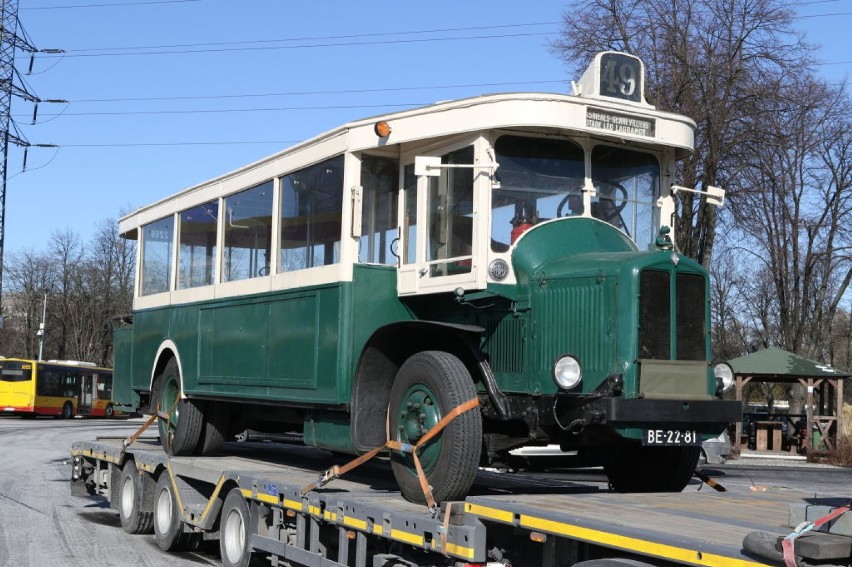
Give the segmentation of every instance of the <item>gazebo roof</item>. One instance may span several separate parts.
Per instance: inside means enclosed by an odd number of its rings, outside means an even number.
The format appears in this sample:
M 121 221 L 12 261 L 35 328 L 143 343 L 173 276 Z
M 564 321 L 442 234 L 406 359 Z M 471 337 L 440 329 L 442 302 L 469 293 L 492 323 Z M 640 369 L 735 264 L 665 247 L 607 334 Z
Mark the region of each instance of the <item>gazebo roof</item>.
M 757 376 L 783 378 L 787 377 L 793 379 L 802 377 L 823 378 L 838 378 L 849 377 L 850 373 L 821 364 L 776 347 L 771 347 L 764 350 L 740 357 L 728 361 L 737 375 L 750 376 Z

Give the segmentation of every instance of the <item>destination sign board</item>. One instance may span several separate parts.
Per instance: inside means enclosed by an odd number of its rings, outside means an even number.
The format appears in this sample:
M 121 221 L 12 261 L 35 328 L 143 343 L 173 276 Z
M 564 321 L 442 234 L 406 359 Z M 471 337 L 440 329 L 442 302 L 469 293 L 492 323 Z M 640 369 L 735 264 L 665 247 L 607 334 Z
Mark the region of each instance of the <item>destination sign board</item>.
M 654 137 L 655 133 L 655 121 L 652 119 L 611 112 L 604 110 L 592 108 L 587 108 L 586 121 L 586 126 L 594 128 L 627 134 L 649 137 Z

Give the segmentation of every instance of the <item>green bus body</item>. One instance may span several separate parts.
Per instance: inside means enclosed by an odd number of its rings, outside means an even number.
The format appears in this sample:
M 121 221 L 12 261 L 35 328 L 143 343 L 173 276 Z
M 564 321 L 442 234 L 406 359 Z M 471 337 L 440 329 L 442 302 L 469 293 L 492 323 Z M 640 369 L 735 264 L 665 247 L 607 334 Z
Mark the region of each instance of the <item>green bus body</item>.
M 458 345 L 444 345 L 444 341 L 459 342 L 481 350 L 511 413 L 502 421 L 520 420 L 532 392 L 540 402 L 539 426 L 550 432 L 546 438 L 567 445 L 547 408 L 559 390 L 551 377 L 553 360 L 570 352 L 584 362 L 582 390 L 564 395 L 556 408 L 560 423 L 580 419 L 606 421 L 622 436 L 638 437 L 641 431 L 665 421 L 667 428 L 691 423 L 659 418 L 658 410 L 646 409 L 647 418 L 616 421 L 589 395 L 605 391 L 609 377 L 621 375 L 624 386 L 618 400 L 643 400 L 652 408 L 679 407 L 685 398 L 700 406 L 702 401 L 715 400 L 716 381 L 707 362 L 644 359 L 638 351 L 640 329 L 660 323 L 640 320 L 640 274 L 647 271 L 700 278 L 701 297 L 680 314 L 678 301 L 670 301 L 669 319 L 701 321 L 695 330 L 706 356 L 709 351 L 709 303 L 706 271 L 694 262 L 670 251 L 639 252 L 618 230 L 591 219 L 567 219 L 528 230 L 512 256 L 519 283 L 515 287 L 496 284 L 463 302 L 453 293 L 400 299 L 395 291 L 396 271 L 393 267 L 357 265 L 352 282 L 135 312 L 133 326 L 116 333 L 133 332 L 132 341 L 117 341 L 117 360 L 132 360 L 133 390 L 144 391 L 150 387 L 151 362 L 166 339 L 176 345 L 186 392 L 202 398 L 303 407 L 306 442 L 325 448 L 353 452 L 384 440 L 371 434 L 358 444 L 350 435 L 349 416 L 353 394 L 353 378 L 368 371 L 360 367 L 370 347 L 379 344 L 394 355 L 396 368 L 413 352 L 430 345 L 460 352 L 472 367 L 477 362 Z M 366 387 L 376 408 L 386 408 L 389 383 L 382 388 Z M 718 434 L 720 422 L 706 418 L 697 427 L 705 438 Z M 651 327 L 653 333 L 666 333 L 672 351 L 678 347 L 677 324 L 664 329 Z M 484 414 L 502 418 L 491 400 Z M 487 396 L 483 379 L 478 388 Z M 417 329 L 416 321 L 432 330 Z
M 235 433 L 245 429 L 300 433 L 307 444 L 343 453 L 361 454 L 392 440 L 413 446 L 455 408 L 476 400 L 419 452 L 425 474 L 438 500 L 464 497 L 478 465 L 531 466 L 512 452 L 527 445 L 559 444 L 558 465 L 604 463 L 613 486 L 621 490 L 680 490 L 692 474 L 701 440 L 716 436 L 741 414 L 739 403 L 721 400 L 722 384 L 711 366 L 709 280 L 704 268 L 675 251 L 668 233 L 674 213 L 674 163 L 691 152 L 695 125 L 685 117 L 658 112 L 641 98 L 641 61 L 625 54 L 600 54 L 579 86 L 584 96 L 523 93 L 454 101 L 349 124 L 262 161 L 137 211 L 119 221 L 123 236 L 140 240 L 134 314 L 115 330 L 115 395 L 128 403 L 172 416 L 158 423 L 163 444 L 172 454 L 210 454 Z M 412 458 L 392 453 L 394 472 L 406 498 L 422 499 Z M 630 98 L 605 93 L 617 79 Z

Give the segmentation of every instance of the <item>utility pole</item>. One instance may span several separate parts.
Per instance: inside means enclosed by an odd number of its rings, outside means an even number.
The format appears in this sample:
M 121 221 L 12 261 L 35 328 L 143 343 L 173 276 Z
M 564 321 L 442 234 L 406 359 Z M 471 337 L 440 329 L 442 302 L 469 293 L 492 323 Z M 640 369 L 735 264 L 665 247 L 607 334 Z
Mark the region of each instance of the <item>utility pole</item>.
M 8 151 L 10 142 L 25 148 L 24 161 L 24 169 L 26 162 L 26 149 L 32 146 L 20 133 L 15 122 L 11 116 L 11 107 L 12 97 L 16 96 L 34 104 L 33 125 L 35 122 L 38 102 L 68 102 L 61 100 L 42 100 L 29 92 L 26 88 L 15 84 L 15 78 L 20 77 L 15 66 L 15 54 L 18 49 L 28 52 L 33 56 L 37 53 L 62 53 L 62 50 L 38 50 L 33 46 L 20 26 L 18 16 L 18 0 L 0 0 L 0 136 L 2 136 L 2 161 L 0 161 L 0 330 L 3 326 L 4 316 L 2 297 L 4 256 Z M 54 147 L 51 145 L 37 144 L 36 147 Z M 31 57 L 30 70 L 34 61 Z
M 7 178 L 8 145 L 11 139 L 10 128 L 12 124 L 11 113 L 11 101 L 13 89 L 13 80 L 15 71 L 14 58 L 17 47 L 18 9 L 18 0 L 0 0 L 0 130 L 3 136 L 2 159 L 0 166 L 0 329 L 3 325 L 2 294 L 3 272 L 3 254 L 5 235 L 5 210 Z

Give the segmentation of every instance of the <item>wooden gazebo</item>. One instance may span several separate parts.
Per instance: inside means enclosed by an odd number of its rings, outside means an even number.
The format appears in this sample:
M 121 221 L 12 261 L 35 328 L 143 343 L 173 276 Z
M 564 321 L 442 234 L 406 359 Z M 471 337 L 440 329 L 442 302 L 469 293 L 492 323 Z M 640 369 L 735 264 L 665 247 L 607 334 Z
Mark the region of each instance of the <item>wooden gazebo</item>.
M 772 347 L 752 354 L 734 359 L 729 361 L 734 371 L 736 399 L 742 401 L 744 386 L 751 381 L 769 383 L 800 384 L 806 388 L 805 412 L 806 416 L 806 433 L 801 440 L 802 446 L 808 454 L 815 452 L 832 452 L 836 450 L 842 430 L 843 382 L 850 374 L 804 358 L 779 348 Z M 736 454 L 741 451 L 742 422 L 737 422 L 733 449 Z M 814 426 L 819 433 L 818 440 L 814 445 L 811 433 Z

